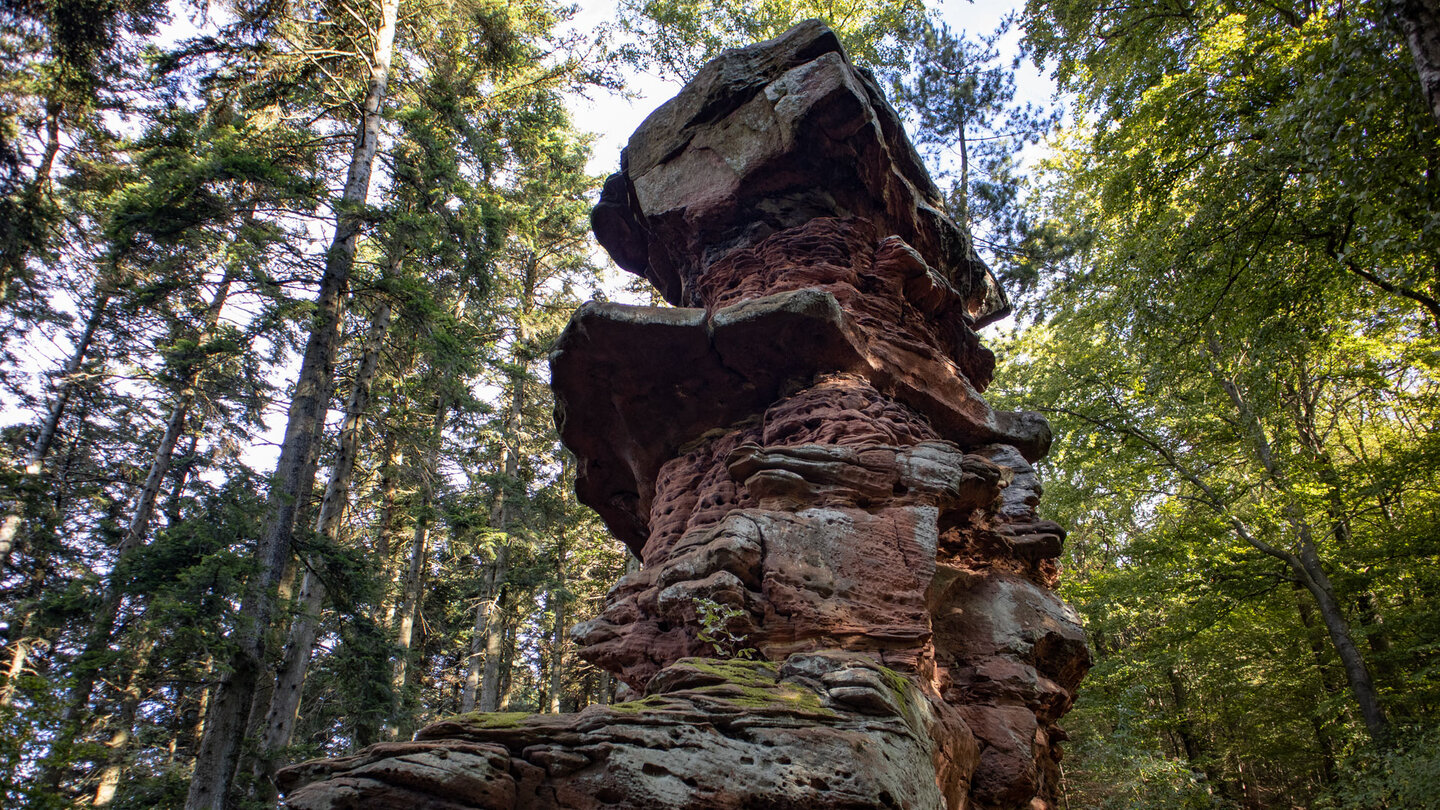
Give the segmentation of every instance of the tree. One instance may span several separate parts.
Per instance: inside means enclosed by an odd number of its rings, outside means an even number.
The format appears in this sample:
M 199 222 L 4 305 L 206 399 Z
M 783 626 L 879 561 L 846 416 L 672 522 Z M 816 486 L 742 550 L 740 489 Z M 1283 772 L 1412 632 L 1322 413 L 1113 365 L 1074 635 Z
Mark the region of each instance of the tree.
M 256 552 L 258 569 L 247 585 L 242 613 L 244 617 L 227 674 L 216 691 L 186 801 L 187 810 L 226 807 L 249 709 L 262 666 L 269 623 L 275 611 L 276 590 L 289 560 L 298 511 L 309 498 L 314 481 L 316 458 L 315 445 L 324 426 L 334 382 L 333 361 L 348 295 L 348 286 L 380 136 L 381 111 L 386 95 L 398 16 L 398 0 L 383 0 L 372 33 L 373 50 L 366 56 L 368 83 L 360 104 L 354 146 L 336 211 L 336 222 L 315 307 L 316 313 L 298 375 L 269 501 L 266 532 Z
M 1192 3 L 1171 7 L 1105 7 L 1081 2 L 1028 5 L 1024 21 L 1028 41 L 1080 103 L 1081 122 L 1058 150 L 1040 189 L 1046 233 L 1070 249 L 1028 297 L 1009 365 L 996 374 L 1012 403 L 1050 412 L 1058 451 L 1046 462 L 1051 514 L 1071 526 L 1069 597 L 1082 606 L 1098 655 L 1091 702 L 1081 701 L 1077 773 L 1098 806 L 1127 784 L 1174 784 L 1198 802 L 1253 802 L 1257 793 L 1307 803 L 1339 778 L 1346 751 L 1363 744 L 1387 747 L 1432 716 L 1433 695 L 1415 594 L 1434 588 L 1434 479 L 1428 472 L 1437 402 L 1433 361 L 1436 326 L 1432 178 L 1439 131 L 1415 86 L 1410 56 L 1378 4 L 1303 6 Z
M 956 33 L 946 24 L 924 19 L 910 31 L 914 63 L 892 71 L 892 101 L 912 118 L 913 135 L 938 178 L 951 180 L 946 202 L 952 217 L 967 227 L 979 249 L 996 263 L 1000 276 L 1017 292 L 1034 284 L 1037 265 L 1045 260 L 1043 233 L 1039 235 L 1023 202 L 1024 172 L 1019 160 L 1021 149 L 1038 143 L 1058 123 L 1059 109 L 1046 110 L 1031 102 L 1016 102 L 1015 70 L 1019 61 L 1007 65 L 1001 62 L 997 42 L 1012 29 L 1014 17 L 1006 17 L 995 31 L 977 38 L 964 31 Z
M 654 64 L 671 77 L 683 81 L 723 49 L 741 47 L 779 35 L 797 23 L 810 18 L 820 18 L 835 31 L 853 60 L 872 69 L 898 69 L 906 63 L 910 47 L 907 34 L 925 12 L 920 0 L 874 0 L 862 3 L 827 0 L 774 0 L 762 3 L 702 3 L 695 0 L 623 0 L 619 7 L 621 28 L 632 36 L 633 43 L 619 49 L 624 57 L 642 64 Z

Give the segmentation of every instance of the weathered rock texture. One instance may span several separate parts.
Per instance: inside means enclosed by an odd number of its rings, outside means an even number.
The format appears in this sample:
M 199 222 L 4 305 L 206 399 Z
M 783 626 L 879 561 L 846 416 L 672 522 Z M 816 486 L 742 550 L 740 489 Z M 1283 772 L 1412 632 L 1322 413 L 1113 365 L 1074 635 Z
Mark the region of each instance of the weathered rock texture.
M 1041 489 L 1031 465 L 1049 449 L 1049 427 L 1035 414 L 996 412 L 982 398 L 994 361 L 972 330 L 1008 310 L 1003 292 L 953 221 L 872 78 L 849 64 L 833 33 L 807 22 L 778 39 L 720 56 L 637 130 L 594 212 L 596 234 L 622 267 L 649 278 L 678 309 L 588 303 L 577 312 L 551 358 L 562 436 L 580 460 L 579 493 L 644 563 L 615 586 L 601 615 L 574 631 L 584 657 L 619 676 L 640 698 L 567 716 L 474 715 L 431 725 L 413 742 L 375 746 L 352 758 L 311 763 L 287 771 L 290 807 L 579 808 L 1049 808 L 1057 791 L 1058 726 L 1090 661 L 1076 615 L 1051 592 L 1064 531 L 1036 515 Z M 713 643 L 715 616 L 726 616 L 727 650 Z

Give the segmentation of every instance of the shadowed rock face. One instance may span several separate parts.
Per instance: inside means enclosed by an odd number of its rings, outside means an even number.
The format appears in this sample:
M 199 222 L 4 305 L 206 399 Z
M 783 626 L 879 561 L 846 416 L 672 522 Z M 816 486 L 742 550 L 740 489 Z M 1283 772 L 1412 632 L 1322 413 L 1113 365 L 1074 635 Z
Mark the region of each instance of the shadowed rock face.
M 831 31 L 811 21 L 770 42 L 721 55 L 635 132 L 593 215 L 596 234 L 622 267 L 650 279 L 678 309 L 588 303 L 576 313 L 551 358 L 561 436 L 580 461 L 577 491 L 644 563 L 614 587 L 600 616 L 573 631 L 583 657 L 622 678 L 636 698 L 563 716 L 470 715 L 430 726 L 414 742 L 377 745 L 351 758 L 308 763 L 284 772 L 290 807 L 587 808 L 1052 808 L 1063 716 L 1090 661 L 1078 619 L 1052 592 L 1064 530 L 1035 513 L 1042 490 L 1031 467 L 1049 448 L 1049 428 L 1036 414 L 993 411 L 983 398 L 995 361 L 972 330 L 1009 310 L 1003 294 L 962 230 L 944 215 L 939 195 L 870 76 L 850 65 Z M 712 640 L 718 614 L 732 643 L 720 651 Z

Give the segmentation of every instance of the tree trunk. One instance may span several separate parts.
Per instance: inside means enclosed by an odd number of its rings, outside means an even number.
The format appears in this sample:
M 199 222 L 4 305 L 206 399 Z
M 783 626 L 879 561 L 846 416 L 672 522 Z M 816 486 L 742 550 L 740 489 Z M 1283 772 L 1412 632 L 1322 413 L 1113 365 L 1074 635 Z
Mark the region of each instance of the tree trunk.
M 1346 674 L 1350 689 L 1360 708 L 1362 719 L 1372 740 L 1383 748 L 1390 743 L 1389 724 L 1365 660 L 1356 644 L 1309 533 L 1308 526 L 1300 525 L 1300 550 L 1292 565 L 1301 576 L 1303 582 L 1316 600 L 1318 610 Z
M 376 627 L 383 628 L 385 633 L 393 626 L 396 608 L 395 591 L 398 585 L 398 568 L 392 560 L 392 549 L 396 548 L 399 532 L 396 519 L 397 479 L 401 458 L 397 451 L 395 432 L 387 428 L 383 444 L 379 491 L 380 507 L 376 522 L 373 560 L 385 585 L 379 605 L 374 605 L 368 620 Z M 388 701 L 376 712 L 373 707 L 362 708 L 355 720 L 355 751 L 381 740 L 390 705 Z M 378 666 L 375 657 L 365 656 L 364 671 L 356 676 L 379 684 L 392 674 L 383 666 Z M 366 637 L 366 632 L 356 632 L 355 639 Z M 356 624 L 363 623 L 365 618 L 357 615 Z
M 1220 365 L 1222 355 L 1217 338 L 1212 334 L 1207 337 L 1210 372 L 1230 399 L 1253 446 L 1256 456 L 1283 501 L 1282 513 L 1295 539 L 1295 551 L 1275 546 L 1259 538 L 1237 517 L 1231 514 L 1230 519 L 1240 536 L 1257 549 L 1286 563 L 1314 598 L 1332 644 L 1343 665 L 1352 696 L 1358 705 L 1369 735 L 1376 744 L 1385 747 L 1390 741 L 1389 724 L 1382 707 L 1369 669 L 1358 647 L 1323 566 L 1308 522 L 1283 468 L 1274 453 L 1264 427 L 1237 384 L 1226 375 Z
M 511 711 L 515 683 L 513 677 L 513 664 L 517 651 L 518 599 L 514 611 L 507 610 L 503 613 L 500 660 L 501 686 L 497 709 L 503 711 Z
M 0 259 L 4 264 L 4 272 L 0 274 L 0 306 L 9 301 L 12 280 L 26 275 L 27 261 L 34 251 L 43 221 L 39 211 L 42 201 L 51 187 L 53 170 L 60 147 L 60 119 L 64 108 L 62 103 L 48 98 L 45 109 L 45 145 L 35 173 L 21 196 L 23 203 L 19 210 L 12 213 L 18 221 L 11 223 L 12 241 L 0 251 Z M 0 341 L 9 336 L 0 332 Z
M 12 643 L 13 647 L 10 661 L 6 668 L 5 679 L 0 685 L 0 708 L 7 708 L 13 705 L 19 677 L 23 674 L 32 645 L 31 641 L 25 634 L 24 627 L 28 625 L 29 619 L 28 614 L 21 623 L 22 627 L 20 634 Z
M 96 297 L 89 316 L 59 379 L 60 385 L 50 405 L 44 422 L 28 456 L 21 485 L 21 497 L 0 524 L 0 569 L 5 566 L 15 544 L 15 538 L 22 523 L 26 489 L 36 486 L 54 441 L 67 404 L 79 384 L 79 373 L 88 358 L 95 334 L 107 310 L 110 296 L 104 289 L 104 278 L 96 284 Z
M 424 573 L 430 516 L 434 493 L 434 479 L 437 474 L 438 458 L 444 425 L 448 416 L 449 402 L 442 394 L 436 404 L 430 440 L 420 471 L 421 502 L 416 515 L 409 564 L 405 577 L 402 598 L 397 615 L 396 640 L 397 651 L 392 672 L 393 703 L 388 735 L 392 740 L 399 737 L 402 725 L 401 720 L 405 705 L 405 693 L 411 674 L 409 665 L 423 587 Z
M 72 740 L 83 724 L 99 670 L 100 659 L 109 649 L 121 603 L 121 593 L 113 575 L 135 551 L 144 545 L 160 488 L 170 470 L 174 449 L 183 431 L 203 370 L 203 363 L 197 358 L 185 372 L 181 389 L 171 409 L 162 438 L 156 449 L 144 484 L 132 510 L 125 534 L 116 550 L 114 567 L 102 578 L 100 603 L 93 615 L 84 646 L 74 665 L 75 679 L 67 697 L 59 737 Z M 196 346 L 202 348 L 214 340 L 219 318 L 236 274 L 236 270 L 232 262 L 218 284 L 205 313 L 201 328 L 196 337 Z M 47 768 L 41 779 L 41 784 L 52 790 L 58 786 L 59 774 Z
M 489 616 L 493 612 L 494 604 L 489 592 L 482 595 L 476 610 L 469 650 L 466 675 L 462 689 L 460 704 L 460 713 L 468 713 L 474 711 L 481 677 L 484 647 L 483 642 L 486 637 L 486 629 Z M 486 583 L 493 581 L 492 566 L 486 566 L 483 577 Z
M 112 801 L 123 776 L 128 746 L 133 736 L 136 714 L 142 695 L 140 675 L 154 643 L 144 642 L 142 651 L 137 652 L 135 665 L 131 667 L 122 694 L 115 729 L 106 744 L 108 750 L 105 763 L 101 769 L 97 781 L 97 786 L 92 806 L 99 807 L 107 805 Z
M 197 389 L 203 369 L 201 359 L 197 358 L 185 372 L 183 386 L 174 404 L 160 443 L 156 450 L 148 475 L 135 505 L 116 560 L 143 543 L 154 513 L 154 509 L 160 488 L 171 467 L 174 451 L 197 394 Z M 221 314 L 238 269 L 232 261 L 227 267 L 207 308 L 201 330 L 196 337 L 197 350 L 201 350 L 214 340 Z
M 566 582 L 566 550 L 563 534 L 557 552 L 557 586 L 551 590 L 550 596 L 554 618 L 552 630 L 550 666 L 549 713 L 558 714 L 561 710 L 561 698 L 564 688 L 565 662 L 564 658 L 567 602 L 565 594 Z
M 1334 742 L 1318 712 L 1318 706 L 1323 704 L 1323 698 L 1343 688 L 1338 684 L 1332 684 L 1325 658 L 1324 637 L 1318 634 L 1315 625 L 1312 606 L 1307 602 L 1301 585 L 1297 581 L 1294 585 L 1295 604 L 1305 632 L 1307 647 L 1311 656 L 1322 693 L 1317 701 L 1317 708 L 1309 713 L 1311 725 L 1321 756 L 1321 784 L 1330 784 L 1335 781 L 1337 770 Z
M 489 614 L 485 622 L 485 652 L 479 702 L 480 711 L 497 711 L 500 705 L 501 654 L 504 648 L 504 623 L 499 614 L 504 603 L 505 585 L 508 574 L 509 538 L 507 533 L 496 550 L 487 591 L 489 595 L 488 608 Z M 511 376 L 511 399 L 507 415 L 505 435 L 504 478 L 498 504 L 498 520 L 491 522 L 502 532 L 507 532 L 513 517 L 513 510 L 506 493 L 514 488 L 518 478 L 520 445 L 525 399 L 524 387 L 528 369 L 523 357 L 524 325 L 513 352 L 516 369 Z M 527 279 L 522 305 L 522 320 L 528 312 L 533 289 Z M 487 604 L 482 601 L 482 609 L 487 609 Z M 477 616 L 477 627 L 482 620 Z
M 48 791 L 57 791 L 68 757 L 68 748 L 84 725 L 102 657 L 108 652 L 121 604 L 121 593 L 113 575 L 135 551 L 144 545 L 160 488 L 170 469 L 173 453 L 196 395 L 203 364 L 198 357 L 184 373 L 181 390 L 172 406 L 165 429 L 115 555 L 115 561 L 110 572 L 102 578 L 100 603 L 93 614 L 84 645 L 74 664 L 74 681 L 67 696 L 57 741 L 41 772 L 38 783 Z M 235 276 L 235 269 L 232 262 L 227 267 L 206 310 L 196 341 L 197 347 L 203 347 L 213 341 L 219 318 Z
M 1189 711 L 1187 696 L 1180 675 L 1173 665 L 1165 668 L 1177 716 L 1176 730 L 1181 741 L 1188 762 L 1193 770 L 1202 771 L 1200 763 L 1203 750 L 1199 740 L 1195 737 Z
M 167 526 L 172 528 L 178 526 L 181 516 L 181 510 L 185 502 L 184 492 L 187 481 L 197 462 L 196 453 L 199 438 L 198 433 L 192 433 L 186 451 L 181 454 L 181 461 L 174 471 L 174 477 L 171 489 L 166 501 L 164 512 Z
M 489 590 L 493 595 L 493 606 L 486 623 L 485 634 L 484 665 L 481 682 L 479 701 L 479 710 L 483 712 L 498 711 L 501 704 L 501 691 L 502 659 L 504 654 L 506 633 L 504 611 L 507 604 L 507 593 L 505 579 L 508 572 L 508 561 L 509 547 L 507 543 L 496 550 L 496 558 L 492 566 Z
M 282 750 L 289 745 L 292 737 L 305 679 L 317 636 L 321 610 L 326 593 L 324 582 L 317 572 L 324 560 L 315 560 L 306 566 L 301 584 L 298 611 L 289 631 L 285 651 L 265 718 L 254 769 L 256 797 L 269 807 L 279 798 L 274 778 Z M 362 422 L 370 400 L 370 394 L 384 338 L 389 329 L 393 308 L 387 297 L 376 308 L 368 331 L 340 430 L 337 454 L 316 523 L 316 533 L 324 546 L 336 544 L 359 451 Z M 391 273 L 398 265 L 401 257 L 398 253 L 391 261 Z
M 1416 68 L 1422 95 L 1435 121 L 1440 125 L 1440 5 L 1433 0 L 1391 0 L 1388 11 L 1395 19 L 1404 35 Z
M 265 658 L 265 640 L 275 608 L 275 590 L 291 552 L 297 510 L 310 499 L 315 477 L 315 435 L 325 418 L 334 384 L 334 356 L 341 329 L 349 279 L 380 134 L 382 105 L 386 96 L 399 0 L 382 0 L 369 84 L 359 128 L 316 303 L 314 321 L 301 366 L 267 506 L 267 527 L 257 550 L 259 569 L 248 582 L 234 635 L 236 647 L 228 672 L 217 688 L 186 799 L 185 810 L 225 810 L 241 748 L 246 719 Z
M 504 477 L 496 498 L 490 521 L 492 530 L 500 533 L 499 543 L 494 550 L 494 558 L 486 568 L 484 591 L 477 607 L 467 666 L 467 676 L 462 693 L 461 712 L 469 712 L 475 709 L 478 687 L 483 694 L 482 671 L 493 677 L 488 664 L 492 645 L 491 621 L 497 619 L 501 593 L 508 566 L 509 539 L 506 533 L 511 522 L 513 510 L 507 494 L 518 474 L 518 456 L 507 434 L 502 460 Z M 517 398 L 512 391 L 511 409 L 506 419 L 507 433 L 515 424 L 514 414 L 517 405 L 523 405 L 523 393 Z M 498 704 L 493 701 L 487 703 L 481 699 L 482 711 L 495 711 L 482 706 Z M 487 665 L 482 670 L 482 661 Z
M 1331 524 L 1331 533 L 1338 548 L 1345 550 L 1353 548 L 1354 543 L 1349 512 L 1344 497 L 1343 481 L 1330 456 L 1315 418 L 1315 405 L 1318 395 L 1306 371 L 1303 367 L 1297 373 L 1292 395 L 1295 401 L 1295 422 L 1302 444 L 1309 453 L 1318 478 L 1325 488 L 1326 512 Z M 1364 635 L 1373 657 L 1374 671 L 1383 678 L 1387 675 L 1388 655 L 1391 645 L 1375 606 L 1374 592 L 1364 586 L 1354 596 L 1358 615 L 1367 631 Z
M 398 535 L 396 500 L 397 496 L 397 469 L 401 460 L 396 449 L 396 439 L 393 430 L 387 430 L 384 446 L 384 460 L 382 464 L 380 490 L 380 510 L 377 521 L 375 545 L 375 560 L 387 584 L 374 616 L 380 626 L 388 628 L 394 625 L 396 605 L 394 594 L 398 581 L 399 568 L 392 561 Z

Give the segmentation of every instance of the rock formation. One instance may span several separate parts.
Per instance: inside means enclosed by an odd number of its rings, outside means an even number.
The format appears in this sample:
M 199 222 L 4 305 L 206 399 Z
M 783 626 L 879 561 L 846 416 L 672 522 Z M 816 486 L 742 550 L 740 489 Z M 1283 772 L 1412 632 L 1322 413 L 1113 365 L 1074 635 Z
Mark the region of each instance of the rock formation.
M 615 586 L 600 617 L 575 629 L 582 656 L 622 678 L 633 699 L 568 715 L 471 714 L 429 726 L 412 742 L 376 745 L 350 758 L 308 763 L 285 772 L 290 807 L 503 808 L 1049 808 L 1057 795 L 1058 726 L 1090 661 L 1076 615 L 1051 592 L 1064 531 L 1035 514 L 1041 490 L 1031 465 L 1049 449 L 1049 429 L 1039 415 L 993 411 L 981 396 L 995 364 L 973 330 L 1009 311 L 1004 294 L 961 228 L 946 216 L 938 193 L 869 73 L 851 66 L 832 32 L 810 21 L 769 42 L 722 54 L 636 131 L 592 216 L 598 238 L 621 266 L 650 280 L 676 308 L 587 303 L 576 313 L 551 358 L 562 437 L 579 459 L 578 493 L 644 563 Z

